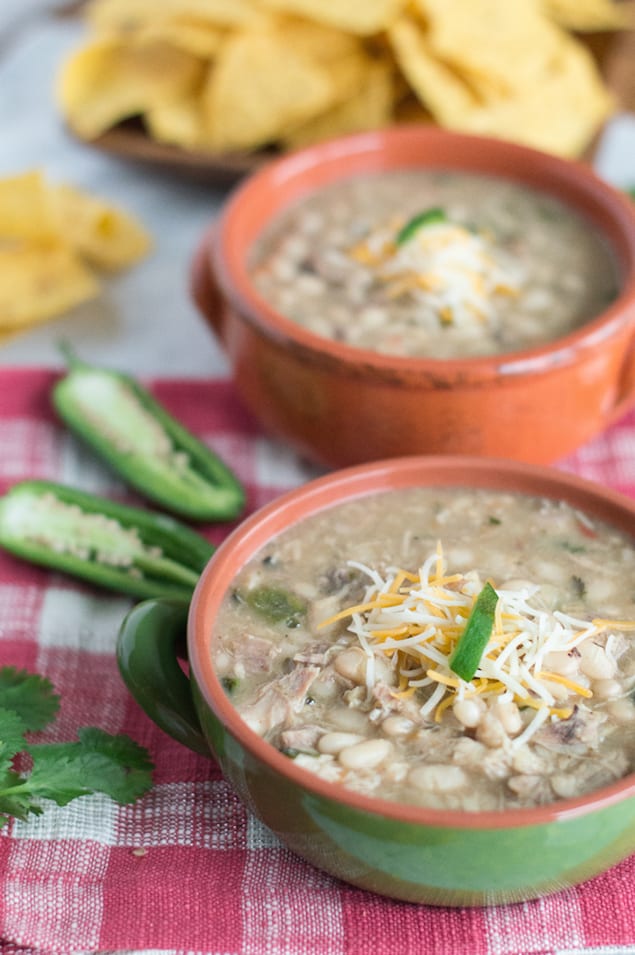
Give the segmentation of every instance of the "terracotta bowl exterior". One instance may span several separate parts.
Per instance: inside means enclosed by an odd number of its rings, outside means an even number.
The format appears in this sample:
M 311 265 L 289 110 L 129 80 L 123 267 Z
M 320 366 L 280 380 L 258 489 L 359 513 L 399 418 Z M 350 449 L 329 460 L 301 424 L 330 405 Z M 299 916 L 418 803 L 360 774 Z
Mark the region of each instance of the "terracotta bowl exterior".
M 125 681 L 143 707 L 168 732 L 199 751 L 212 753 L 244 803 L 298 855 L 334 875 L 372 892 L 414 902 L 448 905 L 481 905 L 528 899 L 585 881 L 635 851 L 635 774 L 587 796 L 530 809 L 475 813 L 434 810 L 371 798 L 317 778 L 264 741 L 242 721 L 222 688 L 212 665 L 212 635 L 219 605 L 238 571 L 268 540 L 303 518 L 347 499 L 379 491 L 418 486 L 449 486 L 501 489 L 563 500 L 635 537 L 635 502 L 563 472 L 496 459 L 422 456 L 388 460 L 334 472 L 285 495 L 247 519 L 218 549 L 200 578 L 187 617 L 187 649 L 195 708 L 189 717 L 184 713 L 191 701 L 173 699 L 174 675 L 156 678 L 159 640 L 151 617 L 157 604 L 139 605 L 123 628 L 118 657 Z M 139 647 L 139 630 L 147 629 L 146 651 Z
M 239 187 L 199 246 L 192 268 L 192 296 L 228 354 L 240 396 L 270 432 L 292 444 L 301 453 L 330 467 L 413 453 L 457 453 L 500 456 L 540 463 L 556 461 L 621 415 L 635 396 L 635 211 L 629 202 L 584 166 L 509 143 L 413 125 L 335 140 L 294 153 L 263 168 Z M 556 195 L 586 217 L 610 242 L 621 277 L 621 295 L 604 313 L 567 337 L 533 350 L 489 357 L 454 360 L 414 359 L 381 355 L 321 338 L 276 312 L 254 289 L 247 264 L 249 248 L 265 226 L 287 205 L 324 185 L 343 178 L 385 170 L 418 167 L 461 169 L 511 179 Z

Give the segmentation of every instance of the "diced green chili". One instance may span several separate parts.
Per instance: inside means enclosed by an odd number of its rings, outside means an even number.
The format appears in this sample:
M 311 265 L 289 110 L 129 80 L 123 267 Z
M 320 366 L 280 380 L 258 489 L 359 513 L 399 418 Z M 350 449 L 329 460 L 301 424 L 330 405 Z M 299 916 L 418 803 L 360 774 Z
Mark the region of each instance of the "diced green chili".
M 13 486 L 0 500 L 0 547 L 25 560 L 73 575 L 100 586 L 141 598 L 156 596 L 190 598 L 202 570 L 214 551 L 213 545 L 200 535 L 171 517 L 116 503 L 63 485 L 42 481 L 24 481 Z
M 410 219 L 401 229 L 398 233 L 395 240 L 395 244 L 399 246 L 410 240 L 422 228 L 426 226 L 447 221 L 445 211 L 439 207 L 434 207 L 417 214 Z
M 237 517 L 244 504 L 244 491 L 234 474 L 208 447 L 183 426 L 133 378 L 122 373 L 94 367 L 77 359 L 65 349 L 70 371 L 53 388 L 53 401 L 60 418 L 126 481 L 143 495 L 175 514 L 194 520 L 228 520 Z
M 475 602 L 463 632 L 450 658 L 449 665 L 451 670 L 457 674 L 460 678 L 467 682 L 472 680 L 479 666 L 484 651 L 489 641 L 494 624 L 496 607 L 498 600 L 498 595 L 490 584 L 486 583 Z
M 221 678 L 221 683 L 225 691 L 230 695 L 233 693 L 238 685 L 238 678 L 226 676 Z
M 306 612 L 306 602 L 294 594 L 282 589 L 265 586 L 260 586 L 245 592 L 242 597 L 253 610 L 270 623 L 284 622 L 289 626 L 293 627 L 298 626 L 300 617 Z

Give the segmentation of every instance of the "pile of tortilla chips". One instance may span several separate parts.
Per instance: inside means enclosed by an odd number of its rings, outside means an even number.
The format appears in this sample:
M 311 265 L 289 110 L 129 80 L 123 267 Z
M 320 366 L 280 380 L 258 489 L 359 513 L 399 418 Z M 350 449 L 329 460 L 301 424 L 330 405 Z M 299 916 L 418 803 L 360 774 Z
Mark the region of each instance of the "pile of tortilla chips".
M 100 286 L 96 270 L 115 271 L 132 264 L 145 255 L 150 246 L 149 236 L 130 216 L 98 199 L 68 185 L 50 185 L 38 170 L 0 180 L 0 340 L 36 324 L 58 315 L 98 294 Z
M 580 155 L 615 106 L 587 46 L 569 31 L 622 29 L 629 26 L 619 0 L 159 0 L 92 0 L 86 13 L 93 38 L 67 61 L 60 76 L 59 101 L 70 126 L 80 137 L 91 140 L 127 118 L 141 117 L 148 134 L 158 141 L 217 154 L 274 146 L 292 148 L 346 133 L 377 128 L 396 122 L 431 121 L 448 128 L 509 139 L 568 156 Z

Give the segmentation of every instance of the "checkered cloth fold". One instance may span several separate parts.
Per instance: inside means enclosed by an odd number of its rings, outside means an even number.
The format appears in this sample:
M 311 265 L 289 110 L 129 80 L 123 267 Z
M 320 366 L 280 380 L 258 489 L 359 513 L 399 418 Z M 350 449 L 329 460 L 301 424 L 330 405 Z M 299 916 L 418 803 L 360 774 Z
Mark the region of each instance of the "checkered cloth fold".
M 133 806 L 120 806 L 96 794 L 0 829 L 0 953 L 8 953 L 168 952 L 261 955 L 365 955 L 394 952 L 404 955 L 552 955 L 635 952 L 635 856 L 581 887 L 530 903 L 471 910 L 438 909 L 386 900 L 339 882 L 295 857 L 241 805 L 213 762 L 197 756 L 163 735 L 136 706 L 118 676 L 114 653 L 117 630 L 130 602 L 0 554 L 0 662 L 47 674 L 63 697 L 59 718 L 46 735 L 51 740 L 71 739 L 80 725 L 98 725 L 110 732 L 125 732 L 150 749 L 156 764 L 155 787 Z M 18 480 L 35 477 L 60 481 L 123 500 L 140 503 L 60 426 L 49 403 L 54 373 L 38 369 L 0 371 L 0 493 Z M 231 463 L 247 487 L 250 511 L 317 473 L 285 448 L 265 438 L 239 404 L 228 381 L 159 380 L 148 383 L 159 399 Z M 635 496 L 635 417 L 632 413 L 560 466 Z M 227 526 L 205 529 L 216 543 L 230 530 Z

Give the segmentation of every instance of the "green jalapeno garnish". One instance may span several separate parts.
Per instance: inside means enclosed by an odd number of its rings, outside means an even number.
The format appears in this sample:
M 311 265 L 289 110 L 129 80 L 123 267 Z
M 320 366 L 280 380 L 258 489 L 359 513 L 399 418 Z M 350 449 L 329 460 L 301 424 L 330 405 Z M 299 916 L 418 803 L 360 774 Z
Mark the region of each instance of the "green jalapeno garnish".
M 122 373 L 95 367 L 81 361 L 64 349 L 70 368 L 69 373 L 54 386 L 53 397 L 55 408 L 68 427 L 87 443 L 108 465 L 141 494 L 173 513 L 192 520 L 206 521 L 229 520 L 238 516 L 244 504 L 244 492 L 236 477 L 217 455 L 182 425 L 134 379 Z
M 484 651 L 489 641 L 495 621 L 495 613 L 498 600 L 498 595 L 490 584 L 486 583 L 476 599 L 464 630 L 449 660 L 450 669 L 466 682 L 471 682 L 479 666 Z
M 24 481 L 13 486 L 0 500 L 0 547 L 27 561 L 67 573 L 103 587 L 140 598 L 160 596 L 190 598 L 202 570 L 214 551 L 213 545 L 194 531 L 168 516 L 117 503 L 59 484 L 43 481 Z

